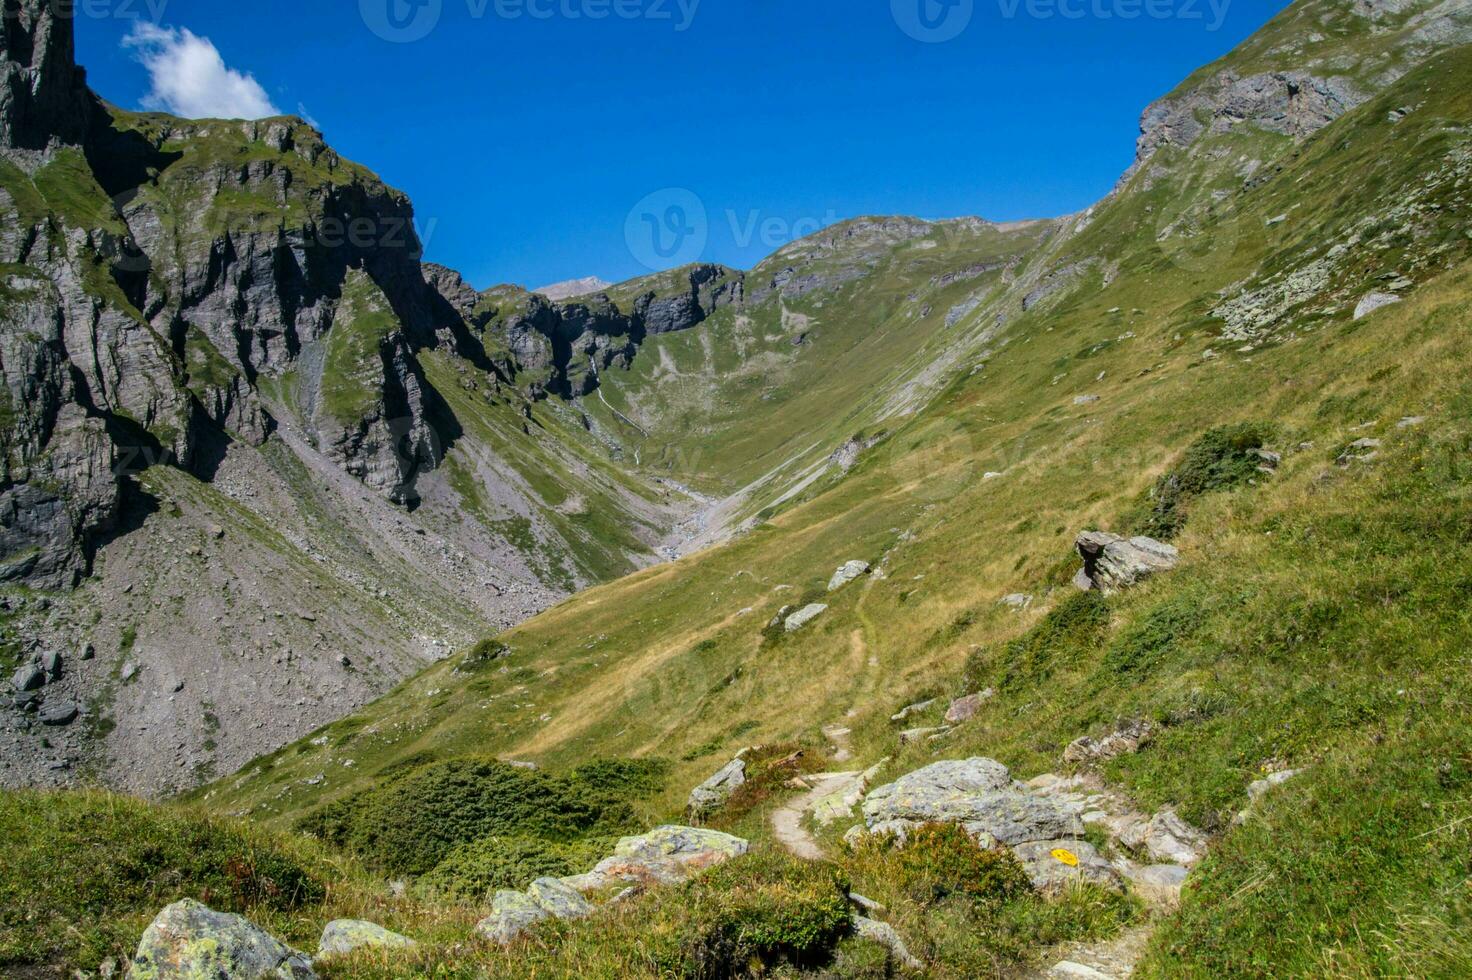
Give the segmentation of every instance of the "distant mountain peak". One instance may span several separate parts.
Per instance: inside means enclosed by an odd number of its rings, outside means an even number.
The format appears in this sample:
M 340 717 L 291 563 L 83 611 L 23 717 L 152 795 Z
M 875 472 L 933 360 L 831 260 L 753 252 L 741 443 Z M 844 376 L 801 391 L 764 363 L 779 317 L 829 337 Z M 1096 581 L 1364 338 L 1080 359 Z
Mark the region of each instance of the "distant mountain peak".
M 532 290 L 552 300 L 563 300 L 601 291 L 610 288 L 613 284 L 595 276 L 591 276 L 559 282 Z

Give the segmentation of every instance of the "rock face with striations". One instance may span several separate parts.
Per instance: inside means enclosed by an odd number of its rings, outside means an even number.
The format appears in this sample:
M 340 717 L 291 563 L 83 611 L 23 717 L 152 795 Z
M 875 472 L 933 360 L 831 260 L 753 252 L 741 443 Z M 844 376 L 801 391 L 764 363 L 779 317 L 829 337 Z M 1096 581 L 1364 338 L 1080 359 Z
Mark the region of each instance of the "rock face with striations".
M 1181 560 L 1178 550 L 1172 546 L 1143 536 L 1126 539 L 1108 532 L 1092 531 L 1079 534 L 1076 546 L 1085 564 L 1075 579 L 1075 584 L 1084 591 L 1097 589 L 1107 595 L 1126 589 L 1153 575 L 1175 569 Z

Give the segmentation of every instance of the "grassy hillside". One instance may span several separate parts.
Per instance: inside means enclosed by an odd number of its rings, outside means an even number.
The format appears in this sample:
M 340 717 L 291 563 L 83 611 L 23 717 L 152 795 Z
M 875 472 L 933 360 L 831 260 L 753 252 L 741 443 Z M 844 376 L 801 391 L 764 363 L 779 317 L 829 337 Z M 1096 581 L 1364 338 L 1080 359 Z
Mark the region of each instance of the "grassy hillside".
M 262 760 L 204 795 L 210 804 L 283 826 L 367 784 L 383 766 L 483 752 L 568 766 L 595 753 L 663 757 L 673 764 L 670 788 L 650 806 L 674 813 L 687 790 L 745 744 L 793 741 L 824 751 L 821 725 L 841 721 L 853 728 L 861 763 L 891 756 L 894 774 L 936 758 L 993 755 L 1024 777 L 1057 768 L 1063 746 L 1122 717 L 1154 717 L 1166 732 L 1144 752 L 1109 766 L 1108 777 L 1146 806 L 1169 804 L 1223 838 L 1178 913 L 1158 934 L 1146 970 L 1160 975 L 1439 973 L 1467 948 L 1460 774 L 1469 746 L 1459 720 L 1465 685 L 1458 642 L 1465 633 L 1465 456 L 1469 443 L 1466 322 L 1472 51 L 1442 56 L 1299 146 L 1275 136 L 1227 133 L 1140 176 L 1048 255 L 1068 282 L 1014 317 L 981 370 L 959 373 L 931 409 L 892 427 L 844 480 L 816 488 L 741 540 L 588 592 L 424 675 L 310 743 Z M 1148 492 L 1208 432 L 1230 424 L 1259 427 L 1283 464 L 1189 501 L 1178 539 L 1185 570 L 1105 604 L 1096 629 L 1056 629 L 1071 611 L 1072 537 L 1090 526 L 1132 531 L 1155 508 Z M 906 703 L 986 687 L 1000 695 L 946 740 L 897 750 L 890 715 Z M 1307 769 L 1242 828 L 1232 827 L 1251 780 L 1282 766 Z M 1196 235 L 1180 246 L 1161 227 L 1183 188 L 1230 191 L 1200 198 Z M 761 628 L 780 607 L 822 600 L 832 607 L 803 633 L 774 637 Z M 832 569 L 854 557 L 876 562 L 885 572 L 823 599 Z M 1393 281 L 1405 301 L 1356 321 L 1356 300 Z M 1223 165 L 1247 151 L 1269 164 L 1248 182 Z M 1019 590 L 1038 600 L 1021 615 L 996 603 Z

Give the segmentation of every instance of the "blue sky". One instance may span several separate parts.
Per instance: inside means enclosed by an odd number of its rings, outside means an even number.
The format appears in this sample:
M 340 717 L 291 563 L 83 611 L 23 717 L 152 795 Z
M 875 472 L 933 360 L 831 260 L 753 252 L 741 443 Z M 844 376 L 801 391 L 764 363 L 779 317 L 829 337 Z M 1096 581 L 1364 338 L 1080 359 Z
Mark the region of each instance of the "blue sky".
M 907 214 L 930 218 L 974 214 L 1002 221 L 1083 209 L 1106 193 L 1131 160 L 1140 111 L 1197 67 L 1227 52 L 1284 6 L 1280 0 L 472 0 L 104 0 L 79 0 L 78 49 L 95 91 L 131 109 L 152 101 L 205 112 L 219 87 L 228 103 L 309 114 L 336 148 L 413 196 L 429 259 L 460 269 L 477 287 L 514 281 L 530 286 L 590 274 L 618 281 L 670 260 L 699 257 L 748 269 L 795 234 L 860 214 Z M 703 210 L 702 232 L 681 254 L 650 250 L 638 239 L 645 212 L 669 219 L 672 199 L 686 231 Z M 182 29 L 212 42 L 225 66 L 194 72 L 212 54 L 202 42 L 179 55 Z

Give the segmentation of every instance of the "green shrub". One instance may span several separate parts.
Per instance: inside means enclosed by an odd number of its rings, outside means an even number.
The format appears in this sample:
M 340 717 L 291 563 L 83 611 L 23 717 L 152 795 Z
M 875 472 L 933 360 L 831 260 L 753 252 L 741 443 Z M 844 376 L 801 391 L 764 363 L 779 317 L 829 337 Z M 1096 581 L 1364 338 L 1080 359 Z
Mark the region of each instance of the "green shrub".
M 462 759 L 426 765 L 316 810 L 300 821 L 298 828 L 360 855 L 370 866 L 388 873 L 419 875 L 431 871 L 458 846 L 487 837 L 528 837 L 567 842 L 589 836 L 621 834 L 641 829 L 630 800 L 647 797 L 663 785 L 663 763 L 594 763 L 564 775 L 524 769 L 494 760 Z
M 999 653 L 985 651 L 969 657 L 965 680 L 969 690 L 979 690 L 988 685 L 992 671 L 1000 669 L 998 685 L 1004 688 L 1029 685 L 1046 678 L 1055 670 L 1077 665 L 1085 654 L 1097 648 L 1107 632 L 1110 616 L 1108 604 L 1100 593 L 1073 591 L 1025 635 L 1006 644 Z
M 131 953 L 143 928 L 164 905 L 192 896 L 218 910 L 252 914 L 289 913 L 322 902 L 333 871 L 325 862 L 309 859 L 283 840 L 244 825 L 101 793 L 49 793 L 27 791 L 0 793 L 0 959 L 0 974 L 7 973 L 6 964 L 66 963 L 90 969 L 109 956 Z
M 782 964 L 804 967 L 825 963 L 853 925 L 846 880 L 835 867 L 798 861 L 779 853 L 769 852 L 726 863 L 669 896 L 661 903 L 666 914 L 675 912 L 679 939 L 679 963 L 668 963 L 681 975 L 698 980 L 707 980 L 752 975 Z
M 534 837 L 488 837 L 463 844 L 453 850 L 431 871 L 416 883 L 416 890 L 426 898 L 481 903 L 498 889 L 522 890 L 539 877 L 565 877 L 588 872 L 600 860 L 612 852 L 617 839 L 612 837 L 589 838 L 568 843 L 550 841 Z
M 1120 676 L 1143 676 L 1154 671 L 1177 645 L 1196 633 L 1207 619 L 1208 614 L 1192 594 L 1185 592 L 1162 602 L 1110 643 L 1103 658 L 1101 671 L 1107 683 Z
M 1211 429 L 1190 446 L 1171 470 L 1159 479 L 1127 523 L 1139 533 L 1167 541 L 1178 534 L 1185 522 L 1189 503 L 1205 494 L 1234 489 L 1248 482 L 1256 473 L 1261 460 L 1253 451 L 1262 448 L 1273 432 L 1268 426 L 1250 423 Z
M 902 847 L 889 835 L 871 835 L 862 839 L 856 850 L 872 852 L 858 855 L 863 860 L 878 861 L 884 865 L 883 871 L 909 899 L 923 906 L 931 906 L 957 895 L 977 904 L 1000 905 L 1031 894 L 1032 888 L 1028 877 L 1011 853 L 1003 849 L 982 849 L 964 829 L 954 824 L 926 824 L 912 831 Z

